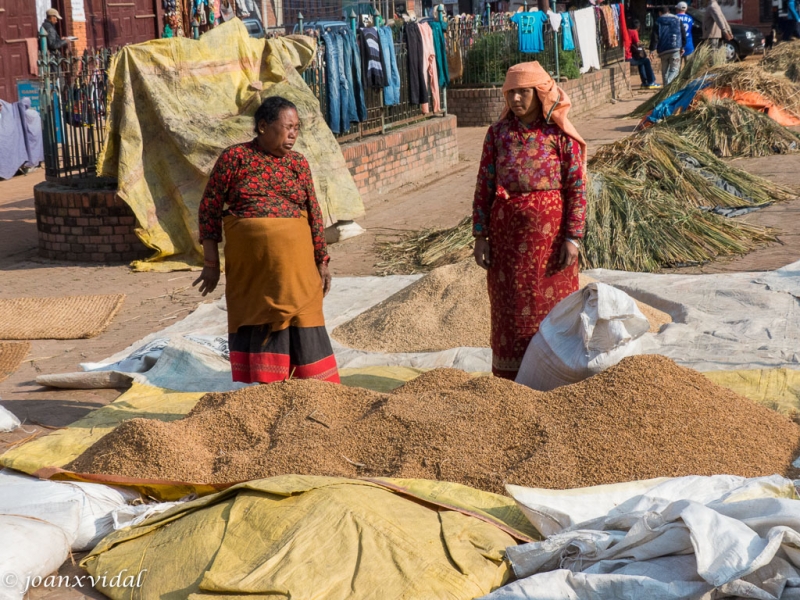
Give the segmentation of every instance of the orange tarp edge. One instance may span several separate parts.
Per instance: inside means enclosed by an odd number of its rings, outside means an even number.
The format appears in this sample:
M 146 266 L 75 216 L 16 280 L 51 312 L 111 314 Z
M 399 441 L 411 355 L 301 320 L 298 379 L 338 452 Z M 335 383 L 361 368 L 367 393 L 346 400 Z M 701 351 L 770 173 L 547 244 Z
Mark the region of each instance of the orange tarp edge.
M 779 124 L 787 127 L 800 126 L 800 117 L 789 111 L 778 106 L 761 94 L 757 92 L 748 92 L 726 88 L 707 88 L 697 93 L 708 99 L 717 99 L 726 98 L 734 100 L 736 103 L 764 113 Z

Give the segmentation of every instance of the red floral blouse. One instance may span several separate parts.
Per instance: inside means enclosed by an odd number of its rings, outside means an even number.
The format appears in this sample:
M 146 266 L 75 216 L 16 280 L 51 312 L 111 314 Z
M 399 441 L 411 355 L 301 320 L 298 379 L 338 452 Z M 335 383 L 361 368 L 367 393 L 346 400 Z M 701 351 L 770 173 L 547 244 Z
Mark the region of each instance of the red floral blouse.
M 566 134 L 556 124 L 546 124 L 542 119 L 528 127 L 512 115 L 491 126 L 485 138 L 473 205 L 473 235 L 478 236 L 489 236 L 491 208 L 498 185 L 505 189 L 512 196 L 538 191 L 561 190 L 565 205 L 566 231 L 568 238 L 583 238 L 586 210 L 585 171 L 578 142 Z
M 316 198 L 309 162 L 298 152 L 290 152 L 284 157 L 276 157 L 262 150 L 257 140 L 233 146 L 224 151 L 213 168 L 199 207 L 199 229 L 201 242 L 206 239 L 222 241 L 222 217 L 228 213 L 243 218 L 267 217 L 282 218 L 302 218 L 301 211 L 306 211 L 312 235 L 316 264 L 326 263 L 329 259 L 325 239 L 322 213 Z

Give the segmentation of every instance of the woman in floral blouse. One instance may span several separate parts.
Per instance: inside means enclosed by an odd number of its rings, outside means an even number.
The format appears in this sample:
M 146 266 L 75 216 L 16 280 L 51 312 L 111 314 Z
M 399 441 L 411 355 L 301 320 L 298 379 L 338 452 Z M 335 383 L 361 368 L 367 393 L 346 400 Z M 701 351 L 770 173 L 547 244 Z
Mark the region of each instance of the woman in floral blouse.
M 490 127 L 485 140 L 473 206 L 473 234 L 476 239 L 474 254 L 477 264 L 487 270 L 491 317 L 491 344 L 493 355 L 493 373 L 499 377 L 515 379 L 530 340 L 537 332 L 542 321 L 558 302 L 578 289 L 578 256 L 580 240 L 583 236 L 586 207 L 585 182 L 586 144 L 568 119 L 569 99 L 536 61 L 511 67 L 503 87 L 507 107 L 500 120 Z
M 225 231 L 226 291 L 230 357 L 233 381 L 266 383 L 293 378 L 313 378 L 339 383 L 338 369 L 324 324 L 322 302 L 331 285 L 322 216 L 308 163 L 302 155 L 292 150 L 301 127 L 295 104 L 281 97 L 272 97 L 265 100 L 255 114 L 255 140 L 226 148 L 213 169 L 199 208 L 199 230 L 205 258 L 202 274 L 195 282 L 204 296 L 215 289 L 220 277 L 219 244 Z

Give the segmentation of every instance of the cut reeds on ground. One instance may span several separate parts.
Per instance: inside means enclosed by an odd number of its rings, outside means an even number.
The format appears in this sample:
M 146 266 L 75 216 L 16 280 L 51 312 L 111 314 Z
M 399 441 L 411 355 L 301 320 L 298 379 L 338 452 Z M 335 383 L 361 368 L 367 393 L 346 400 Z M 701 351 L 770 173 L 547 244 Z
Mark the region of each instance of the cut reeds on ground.
M 781 43 L 775 46 L 775 48 L 769 52 L 760 64 L 763 69 L 769 72 L 776 73 L 784 73 L 790 66 L 800 64 L 800 41 L 793 41 L 786 43 Z
M 779 107 L 800 118 L 800 87 L 782 75 L 777 75 L 766 70 L 758 63 L 738 64 L 734 63 L 714 68 L 709 72 L 713 77 L 712 87 L 720 90 L 729 89 L 741 92 L 756 92 Z
M 764 244 L 775 240 L 773 233 L 767 229 L 724 217 L 691 205 L 645 180 L 631 177 L 615 169 L 604 168 L 593 173 L 587 189 L 588 201 L 586 235 L 581 251 L 583 268 L 605 268 L 631 271 L 650 272 L 665 267 L 704 263 L 717 258 L 747 253 Z M 470 253 L 473 246 L 471 234 L 471 218 L 465 218 L 456 227 L 432 233 L 413 234 L 398 242 L 383 245 L 380 249 L 381 259 L 378 271 L 385 275 L 429 271 L 432 267 L 422 264 L 419 259 L 436 243 L 437 266 L 459 262 Z M 446 247 L 440 243 L 445 239 L 450 241 Z
M 800 150 L 800 135 L 776 122 L 765 114 L 746 107 L 728 99 L 711 100 L 700 99 L 690 111 L 669 117 L 656 124 L 656 128 L 669 129 L 719 157 L 758 157 L 771 155 L 792 153 Z
M 679 197 L 666 193 L 658 186 L 650 185 L 647 181 L 629 176 L 615 169 L 604 169 L 592 173 L 589 188 L 586 234 L 581 251 L 583 268 L 605 268 L 629 271 L 651 272 L 663 267 L 705 263 L 716 258 L 746 253 L 765 243 L 775 240 L 774 235 L 767 229 L 724 217 L 685 203 Z
M 690 142 L 680 134 L 667 128 L 653 127 L 634 134 L 616 142 L 602 146 L 588 163 L 590 172 L 612 169 L 638 179 L 658 188 L 667 195 L 681 200 L 685 205 L 704 208 L 754 206 L 793 199 L 797 196 L 789 189 L 739 169 L 721 160 L 708 151 Z

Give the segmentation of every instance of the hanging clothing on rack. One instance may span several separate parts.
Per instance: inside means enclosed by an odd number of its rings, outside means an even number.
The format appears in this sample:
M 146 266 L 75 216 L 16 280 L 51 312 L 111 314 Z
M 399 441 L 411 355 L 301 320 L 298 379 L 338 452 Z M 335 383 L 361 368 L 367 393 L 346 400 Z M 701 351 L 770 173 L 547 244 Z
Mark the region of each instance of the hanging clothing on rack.
M 620 19 L 619 20 L 620 8 L 620 4 L 614 4 L 609 7 L 612 13 L 612 21 L 614 33 L 618 42 L 621 40 Z
M 431 104 L 433 105 L 433 113 L 440 113 L 441 107 L 439 81 L 435 48 L 432 29 L 428 23 L 424 22 L 419 24 L 419 29 L 421 34 L 423 47 L 423 63 L 430 87 Z M 429 107 L 427 103 L 420 106 L 423 114 L 429 112 Z
M 333 134 L 339 134 L 349 129 L 349 118 L 345 124 L 349 90 L 343 89 L 344 75 L 344 68 L 340 65 L 341 55 L 340 45 L 336 37 L 328 32 L 322 32 L 322 39 L 324 43 L 327 107 L 326 105 L 326 120 Z
M 364 81 L 362 73 L 361 58 L 359 51 L 355 33 L 348 28 L 341 28 L 339 34 L 343 40 L 346 74 L 348 81 L 350 82 L 353 93 L 353 105 L 354 111 L 351 115 L 351 120 L 359 122 L 367 121 L 367 110 L 366 105 Z
M 348 39 L 343 35 L 341 31 L 336 31 L 334 38 L 336 44 L 339 57 L 339 85 L 342 104 L 341 111 L 342 132 L 348 131 L 353 123 L 359 122 L 359 116 L 357 110 L 357 101 L 355 93 L 355 84 L 353 77 L 352 53 L 350 49 Z
M 594 7 L 588 7 L 574 12 L 574 23 L 581 54 L 582 62 L 581 73 L 586 73 L 592 68 L 599 70 L 601 67 L 598 49 L 597 30 L 597 23 Z
M 580 46 L 580 41 L 577 33 L 577 29 L 575 17 L 575 9 L 570 9 L 568 12 L 570 19 L 570 23 L 572 27 L 572 34 L 573 42 L 575 46 L 575 50 L 580 61 L 582 61 L 582 58 Z M 582 62 L 578 63 L 582 65 Z
M 619 7 L 619 18 L 620 40 L 624 50 L 624 58 L 626 61 L 632 59 L 631 48 L 631 42 L 630 35 L 628 30 L 624 4 L 620 2 Z
M 559 32 L 561 27 L 562 21 L 560 14 L 552 11 L 548 10 L 547 15 L 549 19 L 552 30 L 557 33 Z
M 427 106 L 429 101 L 428 90 L 428 86 L 426 78 L 426 70 L 423 59 L 424 55 L 422 35 L 419 24 L 414 22 L 410 22 L 405 25 L 405 30 L 408 58 L 409 92 L 409 100 L 411 104 L 422 106 L 426 108 L 423 112 L 427 112 Z
M 606 46 L 613 48 L 619 46 L 619 41 L 616 36 L 616 33 L 613 22 L 613 11 L 610 6 L 604 6 L 602 7 L 595 7 L 596 17 L 599 21 L 601 27 L 602 39 Z
M 400 85 L 401 85 L 392 30 L 389 26 L 383 26 L 377 29 L 381 46 L 381 53 L 386 81 L 383 96 L 385 106 L 393 106 L 400 103 Z
M 447 58 L 447 48 L 444 33 L 444 29 L 441 22 L 432 20 L 429 24 L 432 31 L 436 60 L 439 87 L 443 88 L 448 86 L 450 80 L 448 63 Z
M 562 49 L 565 51 L 575 51 L 575 46 L 572 30 L 573 29 L 571 19 L 569 13 L 565 12 L 560 14 L 562 21 Z
M 538 53 L 544 51 L 544 25 L 548 18 L 546 13 L 542 11 L 537 11 L 533 12 L 524 12 L 516 13 L 510 20 L 518 25 L 518 35 L 519 51 L 525 53 Z
M 377 30 L 373 27 L 366 27 L 359 29 L 358 36 L 362 65 L 362 71 L 366 88 L 379 89 L 385 87 L 386 81 L 381 54 L 381 46 Z

